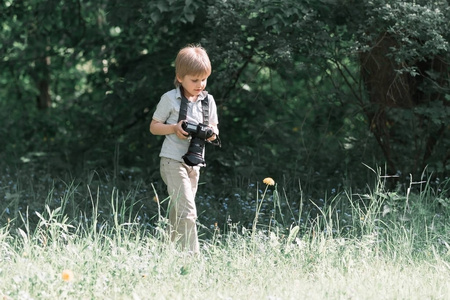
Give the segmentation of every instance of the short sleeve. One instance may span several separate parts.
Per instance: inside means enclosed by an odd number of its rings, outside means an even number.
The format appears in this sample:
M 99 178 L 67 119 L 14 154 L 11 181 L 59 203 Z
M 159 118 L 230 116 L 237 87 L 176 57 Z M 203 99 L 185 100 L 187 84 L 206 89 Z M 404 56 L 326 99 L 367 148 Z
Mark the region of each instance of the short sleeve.
M 218 125 L 219 121 L 218 120 L 217 107 L 213 96 L 211 95 L 209 95 L 209 116 L 209 123 L 212 125 Z
M 164 123 L 172 124 L 177 123 L 178 119 L 179 109 L 179 102 L 177 105 L 176 92 L 177 91 L 173 90 L 163 94 L 157 106 L 152 118 L 157 121 Z

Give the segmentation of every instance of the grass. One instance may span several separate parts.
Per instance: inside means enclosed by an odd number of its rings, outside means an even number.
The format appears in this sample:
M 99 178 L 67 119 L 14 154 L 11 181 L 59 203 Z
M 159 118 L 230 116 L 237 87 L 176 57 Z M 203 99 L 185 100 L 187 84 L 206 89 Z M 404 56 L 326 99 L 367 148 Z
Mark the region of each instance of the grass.
M 169 242 L 164 230 L 165 217 L 155 209 L 155 217 L 141 218 L 144 201 L 137 196 L 142 186 L 138 183 L 130 192 L 121 193 L 113 187 L 108 195 L 92 188 L 83 189 L 75 184 L 62 184 L 64 192 L 59 192 L 57 183 L 49 184 L 43 209 L 34 211 L 15 203 L 29 191 L 12 189 L 10 180 L 1 186 L 10 211 L 2 215 L 12 217 L 0 228 L 0 299 L 447 299 L 450 295 L 450 243 L 448 181 L 433 186 L 429 181 L 418 183 L 411 181 L 405 191 L 386 191 L 382 177 L 378 176 L 374 186 L 361 193 L 345 190 L 310 206 L 302 207 L 303 216 L 288 217 L 288 213 L 296 214 L 288 200 L 281 196 L 276 185 L 270 194 L 266 185 L 262 193 L 257 190 L 253 221 L 247 226 L 231 221 L 223 228 L 215 227 L 203 237 L 200 256 L 192 256 L 178 250 Z M 99 207 L 98 202 L 109 202 L 109 209 Z M 90 204 L 80 205 L 76 198 L 82 198 Z M 266 213 L 263 208 L 263 202 L 269 202 Z M 283 225 L 285 219 L 298 220 Z M 208 226 L 200 226 L 204 233 L 209 230 Z M 314 208 L 317 213 L 313 214 L 305 207 Z M 60 201 L 54 204 L 55 191 Z M 286 203 L 287 210 L 283 211 L 282 202 Z

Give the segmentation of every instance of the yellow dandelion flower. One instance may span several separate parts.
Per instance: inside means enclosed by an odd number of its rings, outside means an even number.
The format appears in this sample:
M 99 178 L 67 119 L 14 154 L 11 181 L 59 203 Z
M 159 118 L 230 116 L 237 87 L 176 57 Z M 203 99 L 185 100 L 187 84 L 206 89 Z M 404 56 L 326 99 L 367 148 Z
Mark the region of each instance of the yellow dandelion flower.
M 271 186 L 275 185 L 275 181 L 270 177 L 268 177 L 264 179 L 263 182 L 264 183 L 267 185 L 271 185 Z
M 61 276 L 62 280 L 68 282 L 73 280 L 74 276 L 72 271 L 67 269 L 62 271 L 62 275 Z

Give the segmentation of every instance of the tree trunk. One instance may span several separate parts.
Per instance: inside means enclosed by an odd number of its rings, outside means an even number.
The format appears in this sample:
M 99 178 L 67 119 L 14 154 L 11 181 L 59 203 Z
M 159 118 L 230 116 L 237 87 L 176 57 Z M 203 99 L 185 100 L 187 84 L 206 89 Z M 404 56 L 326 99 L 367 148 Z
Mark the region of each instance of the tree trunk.
M 39 95 L 37 98 L 37 105 L 38 109 L 42 109 L 41 110 L 49 108 L 51 105 L 51 99 L 49 89 L 49 82 L 46 80 L 40 80 L 42 81 L 38 82 Z
M 50 94 L 50 77 L 49 73 L 50 57 L 46 57 L 36 61 L 37 67 L 36 65 L 37 74 L 36 82 L 39 93 L 37 97 L 37 105 L 38 109 L 43 110 L 51 107 L 52 102 Z

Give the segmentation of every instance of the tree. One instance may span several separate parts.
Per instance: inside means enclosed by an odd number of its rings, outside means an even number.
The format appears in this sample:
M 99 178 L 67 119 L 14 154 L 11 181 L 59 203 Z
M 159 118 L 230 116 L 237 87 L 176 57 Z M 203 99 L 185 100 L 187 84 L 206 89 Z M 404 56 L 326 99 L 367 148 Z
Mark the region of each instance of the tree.
M 55 165 L 64 168 L 96 168 L 114 165 L 114 170 L 134 170 L 157 177 L 157 154 L 161 140 L 147 133 L 151 115 L 160 95 L 172 87 L 174 72 L 172 64 L 178 50 L 188 43 L 201 43 L 209 52 L 213 65 L 213 71 L 207 88 L 216 98 L 219 108 L 223 149 L 208 152 L 209 169 L 220 174 L 229 174 L 246 179 L 270 175 L 321 183 L 331 178 L 341 179 L 364 163 L 388 163 L 391 172 L 416 173 L 428 165 L 431 171 L 448 172 L 448 53 L 448 4 L 436 1 L 431 5 L 414 2 L 398 2 L 389 6 L 383 1 L 329 0 L 276 1 L 260 0 L 245 1 L 199 0 L 115 1 L 55 1 L 27 0 L 2 2 L 2 43 L 0 47 L 2 113 L 9 116 L 6 126 L 0 129 L 0 137 L 11 142 L 0 145 L 2 155 Z
M 450 116 L 449 87 L 448 20 L 441 9 L 442 5 L 418 5 L 414 3 L 400 2 L 390 5 L 380 1 L 367 5 L 367 20 L 361 28 L 359 36 L 361 71 L 369 96 L 371 106 L 365 110 L 370 123 L 370 128 L 385 156 L 391 171 L 404 170 L 414 173 L 420 172 L 429 164 L 433 171 L 442 172 L 447 168 L 448 152 L 445 148 L 449 141 L 448 122 Z

